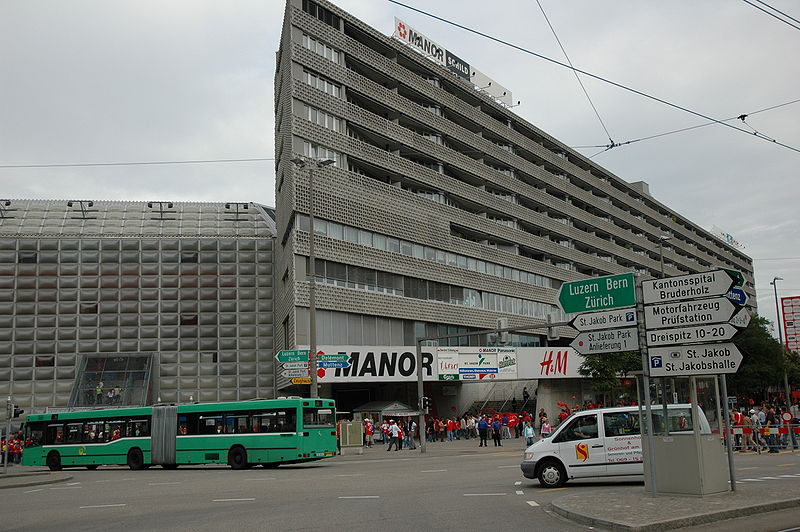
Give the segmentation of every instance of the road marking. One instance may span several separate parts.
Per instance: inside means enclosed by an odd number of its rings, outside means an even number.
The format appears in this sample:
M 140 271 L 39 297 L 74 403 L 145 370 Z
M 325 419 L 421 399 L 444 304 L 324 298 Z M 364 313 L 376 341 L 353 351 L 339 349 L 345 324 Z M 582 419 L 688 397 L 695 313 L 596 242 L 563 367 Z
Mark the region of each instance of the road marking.
M 465 494 L 462 495 L 466 496 L 504 496 L 508 494 L 506 493 L 469 493 Z
M 96 505 L 80 506 L 79 509 L 98 508 L 120 507 L 123 507 L 127 505 L 125 503 L 121 503 L 119 504 L 114 504 Z
M 758 469 L 758 467 L 754 466 L 755 467 L 751 467 L 737 468 L 738 471 L 742 471 L 749 470 Z
M 442 472 L 446 472 L 449 470 L 443 469 L 438 469 L 436 470 L 424 470 L 419 472 L 421 473 L 425 473 Z
M 796 464 L 790 463 L 788 464 L 780 464 L 776 466 L 778 467 L 788 467 L 798 465 Z
M 337 498 L 342 499 L 376 499 L 380 498 L 379 496 L 375 495 L 370 495 L 366 496 L 340 496 Z
M 778 477 L 766 476 L 764 477 L 760 477 L 761 479 L 768 480 L 775 480 L 779 479 Z
M 29 491 L 24 491 L 24 493 L 32 493 L 42 491 L 45 489 L 43 488 L 37 488 L 39 489 L 27 490 Z
M 521 490 L 516 490 L 516 495 L 524 495 L 524 492 Z
M 522 481 L 517 481 L 513 484 L 516 486 L 520 486 L 522 483 Z
M 501 466 L 498 466 L 498 468 L 517 468 L 520 466 L 518 465 L 505 465 Z
M 255 501 L 255 498 L 229 498 L 225 499 L 215 499 L 211 501 L 213 502 L 238 502 L 251 501 Z
M 570 489 L 567 487 L 562 487 L 560 488 L 551 488 L 538 490 L 537 492 L 542 493 L 544 493 L 556 491 Z
M 787 474 L 785 475 L 780 475 L 780 477 L 785 478 L 795 478 L 795 475 L 793 474 Z
M 72 486 L 82 484 L 79 482 L 74 482 L 70 483 L 67 483 L 66 486 Z
M 533 506 L 531 507 L 536 507 L 541 506 L 535 501 L 526 501 L 528 505 Z
M 180 484 L 179 480 L 175 482 L 163 482 L 149 483 L 148 485 L 152 486 L 167 485 L 173 485 Z
M 53 487 L 49 488 L 52 490 L 56 490 L 75 489 L 79 489 L 83 487 L 81 486 L 65 486 L 63 487 Z
M 752 478 L 748 479 L 741 479 L 742 482 L 763 482 L 764 480 Z

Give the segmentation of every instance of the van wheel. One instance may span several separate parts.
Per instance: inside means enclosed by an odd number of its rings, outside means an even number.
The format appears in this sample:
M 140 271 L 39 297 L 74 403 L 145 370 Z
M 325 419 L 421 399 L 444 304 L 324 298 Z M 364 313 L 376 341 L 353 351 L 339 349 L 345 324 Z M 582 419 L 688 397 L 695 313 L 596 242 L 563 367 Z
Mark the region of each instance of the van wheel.
M 563 486 L 567 480 L 566 472 L 563 465 L 559 462 L 551 459 L 540 466 L 538 474 L 538 479 L 541 486 L 547 488 L 557 488 Z
M 132 470 L 140 470 L 145 468 L 144 464 L 144 460 L 142 451 L 138 448 L 133 448 L 128 452 L 127 459 L 127 463 L 128 467 Z
M 232 469 L 239 470 L 246 469 L 248 465 L 247 460 L 247 454 L 244 448 L 240 446 L 236 446 L 231 448 L 228 454 L 228 464 Z
M 46 460 L 46 464 L 51 471 L 60 471 L 62 468 L 60 454 L 56 451 L 51 451 L 47 456 Z
M 96 470 L 99 466 L 99 464 L 92 464 L 86 466 L 87 470 Z

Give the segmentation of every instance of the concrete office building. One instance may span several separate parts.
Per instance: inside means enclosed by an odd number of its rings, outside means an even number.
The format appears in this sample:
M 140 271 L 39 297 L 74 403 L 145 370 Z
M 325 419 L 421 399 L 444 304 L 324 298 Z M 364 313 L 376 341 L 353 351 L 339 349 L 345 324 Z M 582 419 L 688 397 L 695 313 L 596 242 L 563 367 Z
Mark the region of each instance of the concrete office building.
M 254 203 L 214 203 L 0 200 L 0 397 L 9 396 L 28 413 L 41 412 L 50 407 L 82 407 L 149 404 L 158 400 L 172 402 L 229 400 L 274 397 L 273 342 L 273 275 L 274 211 Z M 98 383 L 104 386 L 98 398 Z
M 511 326 L 541 323 L 556 310 L 555 297 L 562 282 L 631 271 L 650 277 L 659 275 L 661 237 L 666 276 L 698 272 L 722 266 L 743 272 L 751 302 L 755 302 L 751 259 L 652 197 L 646 183 L 624 181 L 512 112 L 506 105 L 475 86 L 462 71 L 448 69 L 401 40 L 389 37 L 324 0 L 288 0 L 275 76 L 277 253 L 276 270 L 276 350 L 308 344 L 309 169 L 296 167 L 290 160 L 299 156 L 335 160 L 335 164 L 316 170 L 313 196 L 317 266 L 317 342 L 322 345 L 413 346 L 417 336 L 491 328 L 504 316 Z M 345 408 L 373 399 L 400 399 L 416 405 L 416 386 L 392 382 L 323 386 L 322 394 L 339 399 Z M 546 340 L 543 331 L 511 337 L 511 345 L 542 346 Z M 486 339 L 462 339 L 451 343 L 485 344 Z M 289 389 L 287 380 L 278 378 L 278 388 Z M 562 338 L 575 333 L 561 328 Z

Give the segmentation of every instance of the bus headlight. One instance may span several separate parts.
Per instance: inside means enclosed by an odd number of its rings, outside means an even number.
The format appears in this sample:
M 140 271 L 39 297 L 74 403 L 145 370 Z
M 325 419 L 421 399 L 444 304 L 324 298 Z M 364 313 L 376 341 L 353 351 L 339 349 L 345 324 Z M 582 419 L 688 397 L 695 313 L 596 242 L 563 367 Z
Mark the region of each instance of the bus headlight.
M 533 459 L 534 453 L 532 452 L 525 452 L 524 455 L 524 460 L 527 461 L 532 461 Z

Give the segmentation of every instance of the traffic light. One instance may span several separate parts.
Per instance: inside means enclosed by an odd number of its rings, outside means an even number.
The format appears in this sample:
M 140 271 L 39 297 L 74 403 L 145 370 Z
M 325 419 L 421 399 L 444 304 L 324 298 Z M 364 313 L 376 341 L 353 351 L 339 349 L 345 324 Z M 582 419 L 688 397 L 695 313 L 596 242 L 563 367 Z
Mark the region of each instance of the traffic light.
M 425 410 L 429 409 L 431 406 L 431 399 L 428 397 L 423 397 L 425 396 L 421 397 L 421 408 Z
M 12 405 L 13 412 L 12 414 L 12 418 L 16 418 L 20 416 L 24 413 L 24 410 L 22 409 L 17 405 Z

